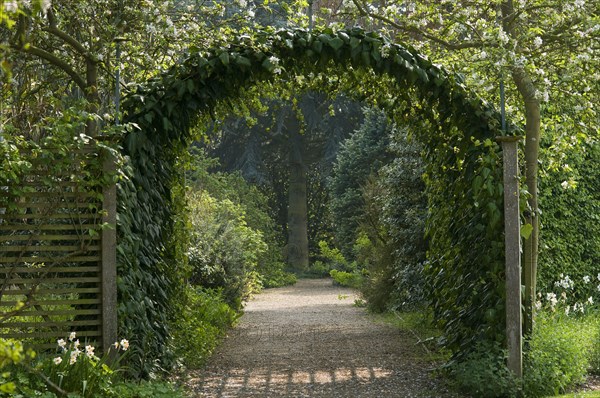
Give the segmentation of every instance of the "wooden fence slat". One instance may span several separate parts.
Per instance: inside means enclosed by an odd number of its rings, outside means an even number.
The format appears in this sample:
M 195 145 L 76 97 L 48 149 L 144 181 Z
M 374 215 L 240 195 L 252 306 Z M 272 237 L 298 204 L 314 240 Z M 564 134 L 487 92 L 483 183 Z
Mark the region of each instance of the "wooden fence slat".
M 0 246 L 0 252 L 46 252 L 83 251 L 96 251 L 100 250 L 100 246 L 95 245 L 93 246 L 57 246 L 35 245 L 31 245 L 27 246 Z
M 73 266 L 71 267 L 50 267 L 50 273 L 96 273 L 100 271 L 101 267 L 99 266 Z M 0 269 L 0 275 L 5 274 L 14 274 L 27 273 L 46 272 L 49 267 L 34 268 L 30 267 L 4 267 Z
M 6 280 L 6 284 L 21 284 L 36 285 L 48 283 L 83 283 L 88 282 L 101 283 L 101 277 L 72 277 L 70 278 L 62 278 L 42 279 L 30 278 L 32 279 L 24 278 L 11 278 Z
M 100 219 L 100 216 L 98 214 L 88 213 L 89 214 L 81 213 L 63 213 L 41 214 L 31 214 L 5 214 L 1 217 L 6 220 L 18 219 L 25 220 L 55 220 L 70 219 L 79 220 Z
M 92 299 L 73 299 L 51 300 L 41 300 L 31 299 L 25 304 L 30 306 L 39 305 L 47 305 L 45 306 L 54 305 L 74 305 L 101 304 L 101 298 L 96 298 Z M 14 307 L 21 302 L 15 301 L 0 301 L 0 307 Z
M 69 325 L 65 325 L 65 331 L 50 331 L 40 332 L 20 333 L 16 332 L 10 333 L 0 333 L 0 338 L 14 338 L 18 339 L 39 338 L 44 338 L 61 337 L 65 338 L 68 337 L 70 330 L 68 326 Z M 77 331 L 77 337 L 101 337 L 101 330 L 96 330 L 94 331 Z
M 51 310 L 41 310 L 34 308 L 26 308 L 19 312 L 18 316 L 23 318 L 26 317 L 51 316 L 62 316 L 85 315 L 100 315 L 102 310 L 98 308 L 94 309 L 81 309 Z M 0 329 L 2 325 L 0 322 Z
M 68 288 L 46 289 L 36 289 L 35 293 L 38 295 L 63 294 L 74 293 L 78 294 L 81 293 L 99 293 L 102 291 L 98 286 L 93 288 Z M 28 290 L 6 290 L 2 292 L 2 296 L 25 296 L 28 292 Z
M 96 326 L 101 324 L 101 322 L 98 318 L 93 320 L 73 321 L 69 321 L 67 325 L 60 321 L 55 322 L 49 321 L 43 321 L 37 322 L 33 321 L 27 322 L 6 322 L 0 325 L 1 327 L 10 328 L 18 328 L 41 327 L 49 327 L 82 326 Z
M 10 197 L 27 198 L 25 197 L 34 198 L 53 198 L 57 199 L 70 198 L 77 198 L 86 199 L 92 197 L 96 197 L 97 194 L 92 193 L 83 191 L 27 191 L 25 190 L 16 195 L 4 191 L 0 191 L 0 197 Z
M 95 262 L 101 260 L 100 256 L 66 256 L 64 257 L 56 257 L 58 258 L 50 257 L 0 257 L 0 263 L 37 263 L 42 262 L 61 263 L 84 262 Z
M 101 237 L 100 235 L 96 236 L 91 236 L 89 235 L 82 238 L 81 236 L 76 234 L 66 235 L 51 234 L 47 235 L 34 234 L 12 235 L 0 235 L 0 242 L 13 241 L 29 241 L 33 242 L 56 241 L 71 241 L 96 242 L 100 241 Z
M 68 230 L 81 231 L 86 230 L 99 229 L 100 227 L 97 223 L 92 223 L 88 224 L 82 223 L 77 225 L 69 224 L 22 224 L 0 225 L 0 231 L 4 230 L 9 231 L 36 230 L 42 231 L 51 230 L 61 231 Z
M 68 202 L 62 201 L 57 203 L 38 203 L 40 202 L 33 203 L 17 202 L 12 204 L 17 208 L 47 209 L 51 206 L 53 206 L 52 210 L 55 211 L 62 209 L 90 209 L 90 207 L 100 209 L 101 206 L 99 202 Z

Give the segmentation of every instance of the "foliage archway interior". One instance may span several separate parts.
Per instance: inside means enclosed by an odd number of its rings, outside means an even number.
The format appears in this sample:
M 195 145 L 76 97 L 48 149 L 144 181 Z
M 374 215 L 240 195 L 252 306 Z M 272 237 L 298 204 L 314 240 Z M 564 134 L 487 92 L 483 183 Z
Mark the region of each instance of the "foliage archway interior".
M 139 340 L 131 346 L 142 347 L 135 357 L 146 373 L 170 360 L 167 327 L 181 273 L 174 268 L 183 252 L 179 242 L 171 237 L 177 228 L 176 210 L 179 205 L 173 194 L 181 177 L 176 162 L 191 140 L 190 128 L 204 115 L 210 115 L 224 101 L 236 103 L 244 91 L 259 83 L 306 76 L 319 77 L 333 85 L 345 80 L 345 93 L 364 92 L 369 74 L 385 82 L 369 92 L 368 97 L 399 123 L 415 116 L 427 120 L 432 130 L 415 134 L 425 148 L 426 170 L 425 178 L 429 210 L 427 232 L 430 243 L 425 273 L 430 291 L 430 300 L 436 319 L 444 329 L 445 344 L 457 354 L 465 353 L 479 339 L 504 342 L 504 282 L 503 193 L 500 149 L 493 138 L 501 134 L 499 114 L 466 88 L 459 77 L 434 64 L 411 48 L 388 42 L 375 34 L 353 29 L 344 31 L 307 32 L 303 30 L 264 32 L 204 51 L 192 50 L 188 57 L 160 76 L 141 85 L 124 102 L 125 120 L 137 127 L 123 139 L 123 150 L 130 160 L 126 171 L 129 177 L 120 186 L 119 229 L 121 334 Z M 331 74 L 351 77 L 336 80 Z

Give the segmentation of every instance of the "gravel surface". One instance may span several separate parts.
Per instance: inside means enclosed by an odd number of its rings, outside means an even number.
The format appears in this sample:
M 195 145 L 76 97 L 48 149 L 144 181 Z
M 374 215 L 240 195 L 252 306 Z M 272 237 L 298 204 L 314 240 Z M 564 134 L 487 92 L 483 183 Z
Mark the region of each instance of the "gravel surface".
M 353 306 L 356 295 L 352 290 L 332 286 L 331 280 L 300 280 L 295 286 L 266 290 L 248 303 L 237 327 L 233 329 L 204 369 L 191 372 L 187 384 L 195 397 L 375 397 L 379 398 L 398 397 L 453 397 L 430 372 L 435 365 L 425 359 L 423 348 L 415 344 L 415 338 L 388 325 L 376 322 L 364 309 Z

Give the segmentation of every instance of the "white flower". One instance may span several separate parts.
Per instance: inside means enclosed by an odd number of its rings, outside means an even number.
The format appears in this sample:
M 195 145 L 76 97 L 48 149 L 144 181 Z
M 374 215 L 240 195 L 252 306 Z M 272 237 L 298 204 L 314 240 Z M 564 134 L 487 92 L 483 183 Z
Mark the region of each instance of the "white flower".
M 65 340 L 63 339 L 59 339 L 57 342 L 58 346 L 64 350 L 66 350 L 66 344 L 67 344 Z
M 121 348 L 125 351 L 129 348 L 129 344 L 128 340 L 124 339 L 123 338 L 120 342 L 120 344 Z
M 600 273 L 598 273 L 597 278 L 598 281 L 600 281 Z
M 57 357 L 53 359 L 53 363 L 56 365 L 58 365 L 63 362 L 61 361 L 63 360 L 62 357 Z
M 535 304 L 535 309 L 539 311 L 542 307 L 542 305 L 541 301 L 536 301 Z
M 278 65 L 280 60 L 278 60 L 280 59 L 274 56 L 270 56 L 272 57 L 269 57 L 269 61 L 274 65 Z
M 71 332 L 68 339 L 70 340 L 68 341 L 73 341 L 76 337 L 76 332 Z
M 561 287 L 565 289 L 568 289 L 573 287 L 574 283 L 570 278 L 568 275 L 567 275 L 563 277 L 564 274 L 561 274 L 560 277 L 563 278 L 559 281 L 555 282 L 555 286 L 557 287 Z
M 70 359 L 69 363 L 72 365 L 76 363 L 77 359 L 77 358 L 81 352 L 80 350 L 76 349 L 70 353 Z
M 389 57 L 391 49 L 391 45 L 388 43 L 385 44 L 385 45 L 381 47 L 380 52 L 382 57 L 385 58 Z
M 555 293 L 547 293 L 546 298 L 550 303 L 551 307 L 553 307 L 557 304 L 557 300 L 556 295 Z
M 591 295 L 587 300 L 587 302 L 591 305 L 595 304 L 594 303 L 593 298 Z
M 541 37 L 537 36 L 536 38 L 535 36 L 534 43 L 535 47 L 539 48 L 543 43 L 543 41 Z
M 41 3 L 41 8 L 44 13 L 48 12 L 47 11 L 51 6 L 51 0 L 42 0 Z
M 498 38 L 503 44 L 507 44 L 509 41 L 510 40 L 508 35 L 507 34 L 504 30 L 500 29 L 500 30 L 498 34 Z
M 481 60 L 482 58 L 482 60 L 487 58 L 488 55 L 486 51 L 481 51 L 481 52 L 479 56 Z
M 15 1 L 8 1 L 4 3 L 4 9 L 7 11 L 5 12 L 13 13 L 17 11 L 18 7 L 17 2 Z
M 590 276 L 587 275 L 583 277 L 583 280 L 585 284 L 589 283 L 591 279 Z
M 565 315 L 569 315 L 570 309 L 570 307 L 568 306 L 566 306 L 565 311 Z
M 73 347 L 77 349 L 80 345 L 81 345 L 79 340 L 75 340 L 73 343 Z
M 585 0 L 575 0 L 574 4 L 576 8 L 583 8 L 585 5 Z
M 93 346 L 89 345 L 87 345 L 86 347 L 85 345 L 86 356 L 91 359 L 92 359 L 95 357 L 94 352 L 95 348 Z

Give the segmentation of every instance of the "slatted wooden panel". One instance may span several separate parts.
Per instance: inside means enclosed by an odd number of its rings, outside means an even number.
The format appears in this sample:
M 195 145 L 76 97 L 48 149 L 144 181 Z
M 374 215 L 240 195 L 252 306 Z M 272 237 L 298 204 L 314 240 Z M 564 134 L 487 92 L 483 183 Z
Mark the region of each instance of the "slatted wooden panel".
M 107 191 L 100 187 L 90 187 L 82 182 L 81 176 L 96 176 L 102 169 L 94 170 L 90 160 L 99 154 L 88 151 L 80 151 L 64 155 L 73 166 L 66 170 L 55 170 L 42 160 L 31 157 L 32 170 L 18 182 L 0 182 L 0 337 L 19 339 L 38 349 L 55 347 L 57 339 L 68 337 L 69 333 L 75 331 L 80 339 L 102 346 L 103 328 L 103 269 L 102 265 L 103 247 L 101 226 L 107 216 L 103 209 L 103 194 Z M 1 185 L 15 183 L 19 189 L 17 193 Z

